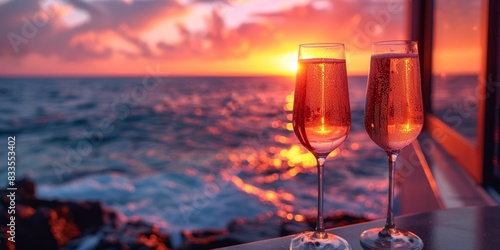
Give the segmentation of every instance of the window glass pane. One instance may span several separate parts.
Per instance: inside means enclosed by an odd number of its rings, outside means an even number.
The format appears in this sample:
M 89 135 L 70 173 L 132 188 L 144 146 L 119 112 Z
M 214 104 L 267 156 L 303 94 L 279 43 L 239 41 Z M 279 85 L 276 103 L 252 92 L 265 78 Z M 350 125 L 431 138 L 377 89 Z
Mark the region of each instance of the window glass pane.
M 477 98 L 478 74 L 480 66 L 480 17 L 481 5 L 480 0 L 435 0 L 433 55 L 432 68 L 433 73 L 432 96 L 431 95 L 433 113 L 444 122 L 463 135 L 472 143 L 476 144 Z

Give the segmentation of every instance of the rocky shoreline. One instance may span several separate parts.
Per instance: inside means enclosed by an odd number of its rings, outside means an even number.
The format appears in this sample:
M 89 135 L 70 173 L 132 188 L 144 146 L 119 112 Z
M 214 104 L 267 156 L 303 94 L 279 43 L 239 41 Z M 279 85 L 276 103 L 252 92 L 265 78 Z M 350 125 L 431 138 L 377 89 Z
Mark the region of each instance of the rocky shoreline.
M 96 201 L 74 201 L 46 200 L 37 198 L 35 194 L 36 185 L 33 181 L 26 179 L 16 182 L 15 203 L 15 224 L 12 229 L 11 217 L 13 213 L 9 213 L 9 191 L 4 188 L 0 191 L 0 204 L 2 208 L 0 216 L 0 249 L 15 249 L 19 250 L 30 249 L 50 250 L 55 249 L 81 250 L 100 249 L 148 249 L 165 250 L 169 249 L 184 250 L 197 250 L 217 248 L 288 235 L 307 230 L 313 230 L 315 223 L 315 218 L 306 218 L 304 222 L 297 222 L 293 220 L 286 220 L 276 215 L 264 216 L 254 219 L 236 219 L 230 222 L 225 229 L 210 229 L 181 232 L 181 245 L 174 246 L 171 235 L 160 231 L 155 225 L 138 220 L 128 220 L 124 222 L 119 219 L 117 213 Z M 344 214 L 341 214 L 325 218 L 325 223 L 327 228 L 369 221 L 364 217 Z M 8 239 L 13 236 L 15 243 Z

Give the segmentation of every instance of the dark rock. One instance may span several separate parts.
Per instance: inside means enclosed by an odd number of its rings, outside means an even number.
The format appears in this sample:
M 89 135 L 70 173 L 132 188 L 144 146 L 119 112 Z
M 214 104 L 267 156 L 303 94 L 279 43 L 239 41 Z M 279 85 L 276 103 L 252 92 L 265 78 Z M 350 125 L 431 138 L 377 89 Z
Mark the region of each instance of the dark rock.
M 15 215 L 15 250 L 32 249 L 48 250 L 57 249 L 76 249 L 83 244 L 89 249 L 160 249 L 164 250 L 171 249 L 170 237 L 166 234 L 160 232 L 157 227 L 152 226 L 140 221 L 129 222 L 120 224 L 116 215 L 113 211 L 105 210 L 100 202 L 90 201 L 81 202 L 37 199 L 35 193 L 35 183 L 27 178 L 15 183 L 16 190 L 15 209 L 15 214 L 9 214 L 11 202 L 7 195 L 12 191 L 0 190 L 0 205 L 2 209 L 0 215 L 0 232 L 2 236 L 8 235 L 9 230 L 6 226 L 10 221 L 10 216 Z M 14 244 L 4 238 L 0 238 L 0 249 L 13 249 Z
M 228 246 L 239 244 L 243 243 L 241 242 L 230 239 L 226 239 L 227 234 L 228 236 L 228 231 L 224 229 L 220 230 L 216 229 L 208 229 L 204 230 L 183 231 L 180 236 L 184 242 L 182 246 L 178 249 L 189 250 L 198 250 L 209 249 Z
M 85 249 L 108 249 L 147 250 L 152 249 L 163 250 L 167 250 L 172 248 L 169 235 L 160 232 L 157 227 L 152 226 L 140 221 L 133 222 L 127 222 L 117 228 L 106 226 L 101 229 L 97 234 L 89 235 L 73 241 L 66 245 L 64 249 L 79 249 L 84 243 L 88 247 Z
M 53 228 L 51 224 L 52 220 L 57 220 L 57 214 L 51 212 L 51 210 L 46 208 L 36 209 L 23 205 L 17 204 L 17 211 L 19 212 L 16 219 L 16 238 L 15 249 L 58 249 L 59 245 L 58 241 L 52 231 Z
M 17 192 L 19 196 L 20 199 L 35 199 L 35 191 L 36 187 L 34 182 L 28 179 L 23 179 L 16 182 Z
M 261 216 L 255 219 L 236 219 L 228 223 L 228 229 L 231 233 L 231 237 L 237 239 L 242 242 L 246 243 L 271 238 L 280 237 L 281 235 L 279 231 L 280 226 L 283 222 L 283 219 L 277 216 L 271 215 L 269 216 Z
M 224 247 L 256 241 L 270 238 L 279 237 L 279 230 L 282 219 L 274 216 L 267 216 L 254 219 L 250 219 L 238 218 L 228 223 L 227 229 L 220 230 L 214 229 L 191 231 L 183 231 L 182 236 L 184 243 L 179 249 L 186 250 L 195 250 L 210 249 Z

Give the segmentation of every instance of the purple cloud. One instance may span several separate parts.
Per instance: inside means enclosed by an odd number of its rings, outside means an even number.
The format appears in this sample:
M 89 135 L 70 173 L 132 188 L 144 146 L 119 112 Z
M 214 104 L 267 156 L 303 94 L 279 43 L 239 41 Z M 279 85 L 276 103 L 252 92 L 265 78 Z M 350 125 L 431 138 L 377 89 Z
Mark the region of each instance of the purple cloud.
M 11 1 L 0 5 L 0 14 L 3 18 L 0 28 L 0 55 L 15 57 L 21 57 L 30 53 L 37 53 L 43 55 L 55 55 L 67 60 L 74 60 L 110 57 L 116 51 L 112 44 L 108 44 L 98 37 L 105 33 L 112 33 L 128 42 L 138 50 L 140 56 L 151 56 L 152 54 L 146 43 L 138 38 L 139 34 L 153 25 L 158 21 L 183 12 L 185 8 L 173 0 L 162 0 L 136 1 L 129 3 L 113 1 L 88 2 L 81 0 L 69 0 L 65 2 L 58 0 L 52 0 L 48 9 L 42 9 L 39 1 Z M 88 21 L 78 26 L 71 28 L 64 28 L 60 22 L 58 10 L 62 9 L 64 3 L 87 13 L 90 17 Z M 77 39 L 88 34 L 95 34 L 96 39 Z

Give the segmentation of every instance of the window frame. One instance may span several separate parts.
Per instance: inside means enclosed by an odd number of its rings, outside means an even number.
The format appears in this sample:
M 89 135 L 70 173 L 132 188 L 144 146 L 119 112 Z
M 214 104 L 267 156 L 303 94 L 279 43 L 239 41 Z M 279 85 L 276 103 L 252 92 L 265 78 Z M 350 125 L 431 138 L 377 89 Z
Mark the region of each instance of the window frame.
M 446 150 L 476 182 L 484 187 L 493 187 L 500 193 L 500 177 L 495 177 L 494 173 L 497 160 L 500 155 L 500 147 L 497 147 L 498 139 L 495 134 L 500 122 L 496 115 L 496 107 L 500 102 L 498 95 L 498 89 L 500 62 L 499 20 L 500 6 L 499 1 L 493 0 L 482 0 L 481 19 L 480 47 L 481 51 L 481 62 L 479 74 L 478 89 L 477 145 L 473 145 L 463 136 L 432 114 L 432 102 L 431 98 L 432 86 L 433 27 L 434 21 L 434 0 L 426 0 L 418 1 L 414 0 L 409 8 L 411 20 L 410 38 L 419 41 L 419 49 L 422 79 L 422 89 L 424 101 L 425 117 L 425 128 L 436 142 Z

